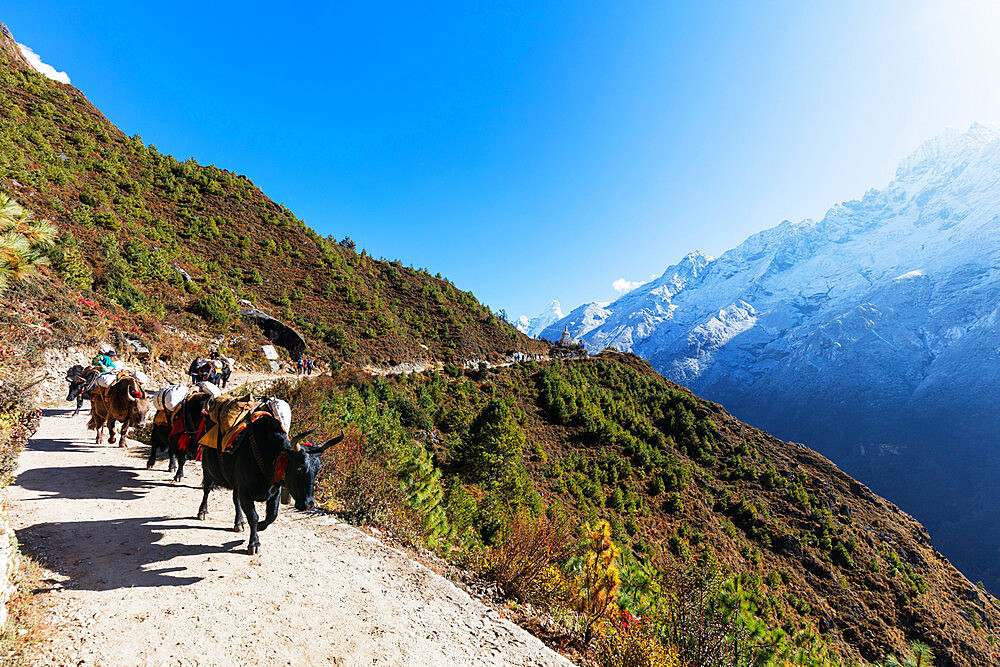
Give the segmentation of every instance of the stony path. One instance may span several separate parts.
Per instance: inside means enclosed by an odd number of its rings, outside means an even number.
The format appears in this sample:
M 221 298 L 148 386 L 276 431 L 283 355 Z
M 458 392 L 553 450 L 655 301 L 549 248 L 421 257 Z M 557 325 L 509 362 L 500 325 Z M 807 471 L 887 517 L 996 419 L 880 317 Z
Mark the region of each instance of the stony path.
M 169 484 L 165 461 L 146 471 L 136 442 L 129 451 L 93 442 L 93 434 L 85 430 L 86 416 L 70 417 L 68 411 L 50 410 L 21 458 L 16 481 L 9 491 L 12 518 L 22 543 L 51 570 L 57 636 L 39 664 L 134 665 L 569 665 L 532 635 L 500 617 L 444 579 L 352 527 L 320 515 L 306 515 L 283 507 L 278 521 L 262 534 L 262 555 L 250 557 L 245 552 L 246 534 L 232 533 L 233 508 L 228 493 L 213 493 L 211 517 L 203 523 L 194 518 L 200 499 L 200 469 L 192 465 L 182 485 Z

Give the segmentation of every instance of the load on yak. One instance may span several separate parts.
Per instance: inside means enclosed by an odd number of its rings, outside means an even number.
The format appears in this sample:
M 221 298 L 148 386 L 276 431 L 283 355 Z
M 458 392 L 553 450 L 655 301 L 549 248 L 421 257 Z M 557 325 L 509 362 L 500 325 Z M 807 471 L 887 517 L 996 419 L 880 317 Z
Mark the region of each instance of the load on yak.
M 103 373 L 116 372 L 118 368 L 114 360 L 116 356 L 114 349 L 107 349 L 99 352 L 92 360 L 90 366 L 85 367 L 79 364 L 73 366 L 66 372 L 66 379 L 69 384 L 69 391 L 66 401 L 76 401 L 77 405 L 73 415 L 77 415 L 82 407 L 84 400 L 89 400 L 91 391 L 95 388 L 98 375 Z
M 159 450 L 164 449 L 168 452 L 169 460 L 168 472 L 176 471 L 173 481 L 178 482 L 183 478 L 185 462 L 196 457 L 197 449 L 197 431 L 203 419 L 203 412 L 209 401 L 219 396 L 221 392 L 214 384 L 203 382 L 191 387 L 180 385 L 173 385 L 160 390 L 152 396 L 153 406 L 156 410 L 151 433 L 151 448 L 146 468 L 153 468 Z
M 134 428 L 143 423 L 149 408 L 149 402 L 144 387 L 148 382 L 146 375 L 140 371 L 130 372 L 121 371 L 98 374 L 94 387 L 90 390 L 91 414 L 87 429 L 96 430 L 96 442 L 100 443 L 103 430 L 107 425 L 109 432 L 108 443 L 116 442 L 115 423 L 121 421 L 121 446 L 125 446 L 125 436 L 130 427 Z

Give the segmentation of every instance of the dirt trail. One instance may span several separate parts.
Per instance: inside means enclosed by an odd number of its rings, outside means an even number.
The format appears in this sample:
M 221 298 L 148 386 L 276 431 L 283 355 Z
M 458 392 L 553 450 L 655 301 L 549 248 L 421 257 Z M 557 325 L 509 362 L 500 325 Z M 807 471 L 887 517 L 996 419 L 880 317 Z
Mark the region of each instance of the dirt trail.
M 130 441 L 130 450 L 93 442 L 93 433 L 85 430 L 86 416 L 71 417 L 69 411 L 49 410 L 21 458 L 17 478 L 9 493 L 12 517 L 20 539 L 55 575 L 51 585 L 58 634 L 41 664 L 127 665 L 449 665 L 569 665 L 537 639 L 473 599 L 446 580 L 354 528 L 321 515 L 298 513 L 283 506 L 278 521 L 262 534 L 262 554 L 251 558 L 245 554 L 246 533 L 232 533 L 233 509 L 229 492 L 213 493 L 209 520 L 201 523 L 194 518 L 200 499 L 200 467 L 194 465 L 181 485 L 170 484 L 163 460 L 151 471 L 143 467 L 144 447 Z

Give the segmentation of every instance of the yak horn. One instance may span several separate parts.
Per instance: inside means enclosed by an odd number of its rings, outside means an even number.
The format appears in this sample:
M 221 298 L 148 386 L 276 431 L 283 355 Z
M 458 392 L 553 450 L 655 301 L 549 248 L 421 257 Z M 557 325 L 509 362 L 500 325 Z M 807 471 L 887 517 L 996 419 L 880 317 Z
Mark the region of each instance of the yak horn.
M 317 430 L 318 426 L 298 434 L 293 437 L 290 442 L 293 450 L 298 451 L 301 449 L 300 442 L 311 434 Z
M 339 443 L 346 437 L 345 433 L 342 428 L 340 434 L 336 437 L 328 441 L 321 446 L 317 448 L 316 452 L 321 453 L 330 447 Z

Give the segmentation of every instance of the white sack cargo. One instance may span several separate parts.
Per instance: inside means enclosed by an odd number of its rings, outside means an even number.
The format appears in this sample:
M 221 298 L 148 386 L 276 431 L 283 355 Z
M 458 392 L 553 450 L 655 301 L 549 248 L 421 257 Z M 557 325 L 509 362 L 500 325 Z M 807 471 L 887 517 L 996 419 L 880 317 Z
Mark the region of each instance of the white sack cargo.
M 271 413 L 277 417 L 281 424 L 284 431 L 288 433 L 290 427 L 291 417 L 291 412 L 289 404 L 283 400 L 273 397 L 269 397 L 266 401 L 266 405 Z
M 221 390 L 213 383 L 204 381 L 198 383 L 197 386 L 204 392 L 208 393 L 212 395 L 213 399 L 221 395 Z
M 165 410 L 173 413 L 188 394 L 188 388 L 182 385 L 172 385 L 156 392 L 153 397 L 153 405 L 158 410 Z
M 106 389 L 112 386 L 118 379 L 118 372 L 108 372 L 98 375 L 96 382 L 98 386 Z

